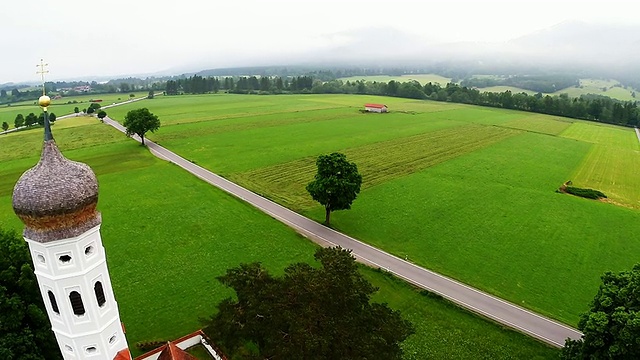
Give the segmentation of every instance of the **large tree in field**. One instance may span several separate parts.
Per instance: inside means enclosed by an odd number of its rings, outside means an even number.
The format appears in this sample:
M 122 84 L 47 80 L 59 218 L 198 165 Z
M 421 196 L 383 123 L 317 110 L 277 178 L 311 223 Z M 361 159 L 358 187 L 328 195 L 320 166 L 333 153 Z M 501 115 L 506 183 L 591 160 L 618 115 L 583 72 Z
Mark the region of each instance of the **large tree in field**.
M 32 266 L 32 262 L 26 242 L 14 232 L 8 232 L 0 229 L 0 282 L 0 359 L 62 359 L 60 351 L 50 324 Z
M 5 131 L 9 129 L 9 124 L 6 122 L 2 122 L 2 129 Z
M 611 272 L 605 273 L 602 277 L 602 282 L 588 312 L 582 314 L 577 328 L 584 333 L 581 340 L 567 340 L 561 356 L 564 359 L 640 359 L 640 264 L 636 264 L 631 271 L 627 271 L 616 274 Z
M 323 265 L 319 268 L 303 263 L 292 264 L 286 268 L 283 277 L 273 277 L 260 263 L 246 264 L 227 270 L 226 274 L 218 279 L 236 292 L 237 299 L 224 299 L 218 306 L 218 313 L 206 322 L 204 330 L 231 358 L 264 359 L 346 359 L 400 359 L 402 354 L 400 343 L 414 332 L 412 325 L 401 317 L 400 313 L 391 309 L 385 304 L 371 303 L 370 296 L 377 291 L 358 271 L 355 259 L 349 251 L 339 248 L 323 248 L 316 251 L 315 258 Z
M 103 122 L 105 117 L 107 116 L 107 114 L 104 110 L 100 110 L 97 114 L 97 116 L 100 120 L 101 121 Z
M 355 163 L 348 162 L 344 154 L 338 152 L 327 155 L 323 155 L 319 156 L 316 162 L 317 170 L 314 180 L 309 183 L 306 188 L 312 198 L 325 207 L 325 224 L 330 226 L 330 212 L 337 210 L 343 210 L 350 209 L 352 203 L 356 198 L 360 190 L 362 181 L 362 177 L 358 172 L 357 167 Z
M 21 114 L 17 114 L 15 119 L 14 122 L 14 127 L 17 128 L 21 127 L 24 125 L 25 121 L 24 116 Z
M 155 132 L 160 126 L 160 121 L 158 117 L 150 112 L 147 108 L 142 108 L 129 111 L 125 116 L 123 126 L 125 126 L 127 137 L 136 134 L 142 139 L 142 145 L 144 145 L 144 136 L 148 131 Z

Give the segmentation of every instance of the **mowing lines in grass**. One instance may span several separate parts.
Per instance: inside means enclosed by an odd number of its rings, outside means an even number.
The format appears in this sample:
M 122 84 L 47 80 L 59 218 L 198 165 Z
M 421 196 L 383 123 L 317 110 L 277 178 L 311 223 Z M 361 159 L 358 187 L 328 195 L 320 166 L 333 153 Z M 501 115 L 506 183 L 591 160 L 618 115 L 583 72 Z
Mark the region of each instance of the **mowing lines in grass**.
M 583 161 L 581 165 L 576 171 L 571 179 L 576 187 L 591 188 L 599 190 L 605 193 L 612 202 L 625 206 L 629 206 L 633 208 L 640 209 L 640 178 L 638 175 L 640 172 L 640 151 L 626 150 L 598 145 L 594 145 L 588 155 Z
M 394 179 L 405 176 L 442 162 L 487 146 L 519 133 L 518 131 L 492 126 L 469 125 L 461 127 L 446 129 L 343 150 L 350 160 L 356 163 L 363 178 L 362 190 Z M 232 175 L 231 179 L 288 206 L 299 209 L 305 209 L 316 205 L 305 190 L 306 184 L 311 181 L 316 170 L 315 157 L 308 157 L 294 161 Z
M 560 134 L 564 137 L 611 147 L 634 150 L 640 150 L 640 145 L 633 129 L 579 121 L 574 123 Z
M 561 133 L 570 126 L 572 122 L 565 118 L 555 117 L 556 118 L 546 115 L 531 115 L 515 120 L 509 121 L 501 125 L 501 126 L 546 134 L 553 135 L 557 135 Z

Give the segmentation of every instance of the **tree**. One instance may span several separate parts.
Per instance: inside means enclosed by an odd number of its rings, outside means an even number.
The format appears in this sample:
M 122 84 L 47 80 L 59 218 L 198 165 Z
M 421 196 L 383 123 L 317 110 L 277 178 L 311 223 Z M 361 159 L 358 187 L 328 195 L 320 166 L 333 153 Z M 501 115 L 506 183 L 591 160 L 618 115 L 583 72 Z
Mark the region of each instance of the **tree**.
M 34 113 L 30 113 L 26 116 L 25 121 L 25 125 L 27 126 L 31 126 L 37 123 L 38 119 L 38 118 Z
M 0 280 L 0 326 L 2 335 L 0 337 L 0 359 L 62 359 L 61 355 L 49 321 L 32 266 L 32 262 L 26 242 L 14 232 L 8 232 L 0 229 Z
M 50 123 L 54 123 L 56 121 L 57 117 L 55 114 L 56 113 L 51 112 L 50 114 L 49 112 L 49 119 Z
M 5 132 L 6 131 L 9 129 L 9 125 L 6 121 L 2 123 L 2 128 Z
M 330 212 L 337 210 L 343 210 L 350 209 L 352 203 L 356 198 L 360 190 L 362 181 L 362 177 L 358 172 L 356 164 L 348 162 L 344 154 L 338 152 L 327 155 L 322 155 L 318 157 L 316 164 L 318 169 L 314 179 L 306 187 L 311 197 L 325 207 L 325 224 L 330 226 Z
M 402 354 L 400 343 L 415 331 L 410 322 L 403 320 L 399 312 L 391 309 L 386 304 L 370 303 L 371 295 L 378 291 L 359 272 L 354 258 L 349 251 L 337 247 L 317 249 L 315 259 L 321 263 L 320 269 L 305 263 L 289 264 L 282 277 L 273 277 L 260 263 L 244 264 L 230 270 L 217 279 L 235 291 L 238 300 L 227 298 L 217 305 L 219 312 L 206 321 L 204 331 L 228 354 L 242 358 L 240 354 L 253 346 L 257 354 L 247 355 L 243 358 L 278 359 L 400 359 Z
M 25 121 L 24 116 L 21 114 L 17 114 L 15 119 L 14 122 L 14 127 L 17 128 L 21 127 L 24 125 Z
M 97 117 L 102 121 L 104 121 L 104 119 L 107 115 L 107 114 L 104 110 L 100 110 L 97 114 Z
M 129 95 L 130 99 L 134 98 L 136 96 L 134 95 L 136 94 L 132 93 L 130 94 Z
M 93 114 L 95 112 L 95 108 L 94 108 L 90 106 L 87 110 L 86 108 L 86 114 Z
M 573 340 L 567 339 L 562 354 L 562 359 L 640 359 L 640 264 L 636 264 L 632 270 L 618 273 L 607 272 L 601 277 L 602 281 L 597 294 L 591 304 L 590 310 L 581 315 L 577 328 L 583 332 L 581 340 Z
M 147 98 L 149 99 L 153 99 L 154 97 L 154 92 L 153 90 L 149 90 Z
M 142 108 L 129 111 L 125 116 L 124 125 L 126 129 L 127 137 L 136 134 L 142 139 L 142 145 L 144 145 L 144 136 L 147 131 L 155 132 L 160 126 L 160 121 L 158 117 L 150 112 L 147 108 Z
M 79 107 L 75 106 L 77 107 L 74 107 L 74 112 L 76 115 L 77 116 L 80 111 Z

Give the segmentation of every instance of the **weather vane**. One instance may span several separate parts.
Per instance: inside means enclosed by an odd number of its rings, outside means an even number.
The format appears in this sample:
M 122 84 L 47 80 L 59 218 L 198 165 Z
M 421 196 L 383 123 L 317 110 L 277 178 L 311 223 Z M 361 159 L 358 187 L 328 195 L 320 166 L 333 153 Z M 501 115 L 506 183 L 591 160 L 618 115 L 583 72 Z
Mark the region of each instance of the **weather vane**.
M 47 70 L 45 70 L 45 66 L 46 67 L 49 65 L 44 63 L 43 59 L 41 59 L 41 61 L 39 65 L 35 65 L 41 69 L 35 73 L 41 75 L 42 86 L 43 88 L 43 97 L 45 94 L 45 74 L 50 72 Z

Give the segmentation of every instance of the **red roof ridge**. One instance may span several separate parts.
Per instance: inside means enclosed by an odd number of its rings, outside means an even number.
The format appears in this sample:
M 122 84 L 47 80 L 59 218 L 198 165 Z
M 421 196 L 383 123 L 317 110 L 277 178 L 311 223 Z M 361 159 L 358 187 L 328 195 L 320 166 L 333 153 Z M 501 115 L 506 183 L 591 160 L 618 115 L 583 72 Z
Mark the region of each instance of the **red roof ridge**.
M 124 349 L 119 351 L 116 355 L 113 360 L 132 360 L 130 353 L 127 347 Z
M 370 103 L 368 103 L 363 106 L 368 107 L 381 108 L 386 107 L 386 105 L 382 104 Z
M 194 356 L 179 348 L 174 343 L 169 341 L 164 347 L 163 351 L 160 354 L 157 360 L 198 360 Z

